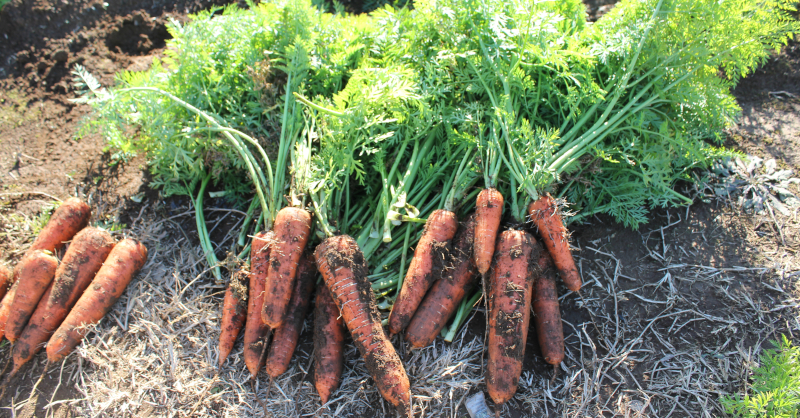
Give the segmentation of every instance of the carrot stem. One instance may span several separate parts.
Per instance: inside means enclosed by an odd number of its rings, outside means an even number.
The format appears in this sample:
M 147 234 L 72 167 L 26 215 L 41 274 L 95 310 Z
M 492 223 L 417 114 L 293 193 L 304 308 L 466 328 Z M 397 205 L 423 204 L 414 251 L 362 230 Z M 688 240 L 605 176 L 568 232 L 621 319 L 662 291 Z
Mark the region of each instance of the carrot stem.
M 215 279 L 219 282 L 223 281 L 219 265 L 219 261 L 215 254 L 205 222 L 203 211 L 203 207 L 204 193 L 208 183 L 211 178 L 211 173 L 209 172 L 202 181 L 198 195 L 195 202 L 196 221 L 199 238 L 208 263 L 212 270 Z
M 466 318 L 468 312 L 470 312 L 483 293 L 479 290 L 468 300 L 466 298 L 462 301 L 458 311 L 449 329 L 444 337 L 445 341 L 449 342 L 453 341 L 457 332 L 463 324 Z

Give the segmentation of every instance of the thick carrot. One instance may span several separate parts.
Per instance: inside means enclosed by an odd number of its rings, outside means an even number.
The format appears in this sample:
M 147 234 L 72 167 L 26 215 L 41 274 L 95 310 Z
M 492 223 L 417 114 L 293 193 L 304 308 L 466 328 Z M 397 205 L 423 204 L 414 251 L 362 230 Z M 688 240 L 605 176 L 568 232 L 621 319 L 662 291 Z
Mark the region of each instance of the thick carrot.
M 459 304 L 467 292 L 471 291 L 477 277 L 477 271 L 472 253 L 476 229 L 476 217 L 472 215 L 461 223 L 453 241 L 453 248 L 446 272 L 443 278 L 435 282 L 414 315 L 405 333 L 406 340 L 415 348 L 421 348 L 430 344 L 442 330 L 448 321 L 456 312 Z
M 147 258 L 147 250 L 145 246 L 136 240 L 126 238 L 115 245 L 88 288 L 80 297 L 75 305 L 53 335 L 47 345 L 47 352 L 48 362 L 52 364 L 61 360 L 69 354 L 91 330 L 91 326 L 100 322 L 122 295 L 127 286 L 135 275 L 144 265 Z
M 257 375 L 259 370 L 263 365 L 262 360 L 263 340 L 269 328 L 261 320 L 261 308 L 265 299 L 264 284 L 267 274 L 270 254 L 275 235 L 273 231 L 258 233 L 253 239 L 251 246 L 251 266 L 249 282 L 249 290 L 247 314 L 244 337 L 244 361 L 253 378 Z
M 244 269 L 239 269 L 232 275 L 225 294 L 223 302 L 223 312 L 220 324 L 221 330 L 219 341 L 219 348 L 218 367 L 221 368 L 232 350 L 236 339 L 241 329 L 244 325 L 247 316 L 248 278 L 248 272 Z
M 0 302 L 0 339 L 5 333 L 5 328 L 10 310 L 11 305 L 15 296 L 18 286 L 18 282 L 15 282 Z
M 563 328 L 561 321 L 559 301 L 555 281 L 555 272 L 552 260 L 547 251 L 542 251 L 538 263 L 541 273 L 534 287 L 533 305 L 534 321 L 542 354 L 546 362 L 553 365 L 557 365 L 563 361 L 565 350 Z
M 69 198 L 58 207 L 51 216 L 49 221 L 41 231 L 33 243 L 29 251 L 40 250 L 46 250 L 54 252 L 62 248 L 65 242 L 70 240 L 77 233 L 87 225 L 91 214 L 91 208 L 84 202 L 77 198 Z
M 497 190 L 493 188 L 488 188 L 482 190 L 477 196 L 475 216 L 476 216 L 476 222 L 474 246 L 474 257 L 478 272 L 482 275 L 486 274 L 490 268 L 494 252 L 497 235 L 500 227 L 504 202 L 502 194 Z
M 569 248 L 568 237 L 560 215 L 558 212 L 555 200 L 549 194 L 545 194 L 530 205 L 528 211 L 532 221 L 536 224 L 543 242 L 550 254 L 556 267 L 560 273 L 565 285 L 572 291 L 576 292 L 580 290 L 582 282 Z
M 419 241 L 399 293 L 392 308 L 389 318 L 389 330 L 391 335 L 397 334 L 407 327 L 419 305 L 433 282 L 438 279 L 437 274 L 443 272 L 443 264 L 451 240 L 455 234 L 458 224 L 455 213 L 446 210 L 440 209 L 434 211 L 428 218 L 422 235 Z
M 2 299 L 10 288 L 14 281 L 14 276 L 12 273 L 12 271 L 2 264 L 0 264 L 0 299 Z
M 54 277 L 59 266 L 58 259 L 49 252 L 41 250 L 35 250 L 26 255 L 19 264 L 17 273 L 18 277 L 18 283 L 14 298 L 11 304 L 4 331 L 6 338 L 13 342 L 17 340 L 34 311 L 42 296 L 47 290 Z
M 411 416 L 411 398 L 409 381 L 400 358 L 384 333 L 374 294 L 367 276 L 367 265 L 362 253 L 354 239 L 346 235 L 339 235 L 327 239 L 317 246 L 315 254 L 317 266 L 353 338 L 355 344 L 364 359 L 368 371 L 375 381 L 380 394 L 405 415 Z
M 540 248 L 531 234 L 518 230 L 509 230 L 502 233 L 496 247 L 494 264 L 491 274 L 488 288 L 489 324 L 487 344 L 488 360 L 486 371 L 487 392 L 496 404 L 503 404 L 514 396 L 521 373 L 530 316 L 530 308 L 534 277 L 538 276 L 538 261 Z
M 339 310 L 332 298 L 330 292 L 325 285 L 317 292 L 314 319 L 314 372 L 313 376 L 314 384 L 323 405 L 327 403 L 331 395 L 339 386 L 343 369 L 345 328 Z
M 316 267 L 310 255 L 303 255 L 297 268 L 297 277 L 288 308 L 286 317 L 282 325 L 275 331 L 266 362 L 266 371 L 269 376 L 274 378 L 284 373 L 289 367 L 291 359 L 299 339 L 308 309 L 310 305 L 316 277 Z
M 269 298 L 264 300 L 261 313 L 262 321 L 272 329 L 277 329 L 284 321 L 294 285 L 297 267 L 307 243 L 310 234 L 311 222 L 311 214 L 302 208 L 287 207 L 279 210 L 274 224 L 275 238 L 275 243 L 270 254 L 270 262 L 265 285 L 265 291 Z

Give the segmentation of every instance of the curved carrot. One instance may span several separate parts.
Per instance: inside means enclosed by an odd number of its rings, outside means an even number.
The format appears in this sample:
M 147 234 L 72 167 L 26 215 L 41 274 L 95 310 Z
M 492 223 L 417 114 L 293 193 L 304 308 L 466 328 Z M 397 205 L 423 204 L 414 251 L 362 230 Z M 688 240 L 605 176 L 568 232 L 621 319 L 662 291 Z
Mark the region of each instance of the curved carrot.
M 353 338 L 355 344 L 364 359 L 368 371 L 373 378 L 381 395 L 405 415 L 411 416 L 410 402 L 411 396 L 408 378 L 400 358 L 384 333 L 374 294 L 367 276 L 367 265 L 362 253 L 354 239 L 346 235 L 339 235 L 327 239 L 317 246 L 315 253 L 318 268 Z
M 452 212 L 438 208 L 428 218 L 422 235 L 419 241 L 399 293 L 395 301 L 389 316 L 389 330 L 391 335 L 397 334 L 407 327 L 419 305 L 433 282 L 437 279 L 436 274 L 444 270 L 442 264 L 450 241 L 454 236 L 458 226 L 456 215 Z
M 144 245 L 134 239 L 124 239 L 114 246 L 104 263 L 95 276 L 90 285 L 80 297 L 47 344 L 47 357 L 50 364 L 60 361 L 70 353 L 92 329 L 91 325 L 97 324 L 113 307 L 137 272 L 143 267 L 147 258 L 147 250 Z
M 248 279 L 248 272 L 244 269 L 239 269 L 233 274 L 226 290 L 223 302 L 223 313 L 220 323 L 221 331 L 219 339 L 219 348 L 218 367 L 221 368 L 232 351 L 235 341 L 241 329 L 244 325 L 247 315 Z
M 552 261 L 548 253 L 542 250 L 538 263 L 541 273 L 534 287 L 533 305 L 534 321 L 542 354 L 546 362 L 553 365 L 557 365 L 563 361 L 565 350 L 563 328 L 561 321 L 559 301 L 555 281 L 555 273 Z
M 434 283 L 414 315 L 405 333 L 406 340 L 415 348 L 421 348 L 431 344 L 457 310 L 459 304 L 466 294 L 473 287 L 478 272 L 476 268 L 472 254 L 476 230 L 476 222 L 474 214 L 461 223 L 453 241 L 453 249 L 449 263 L 453 269 L 447 269 L 444 277 Z
M 512 398 L 516 391 L 522 367 L 529 323 L 533 280 L 537 273 L 540 248 L 530 233 L 518 230 L 509 230 L 502 233 L 496 247 L 494 264 L 491 274 L 488 288 L 489 324 L 487 343 L 488 359 L 486 370 L 487 391 L 496 404 L 502 404 Z
M 291 359 L 297 345 L 311 300 L 316 276 L 316 267 L 312 258 L 308 255 L 303 255 L 297 268 L 297 277 L 288 308 L 286 317 L 282 325 L 275 331 L 266 362 L 266 371 L 269 376 L 274 378 L 284 373 L 289 367 Z
M 17 340 L 34 311 L 42 296 L 47 290 L 56 274 L 59 264 L 58 259 L 49 252 L 35 250 L 25 256 L 18 267 L 18 283 L 14 298 L 11 304 L 4 331 L 6 338 L 13 342 Z
M 303 209 L 292 207 L 287 207 L 279 210 L 274 224 L 275 242 L 270 255 L 270 262 L 265 284 L 265 291 L 269 298 L 263 305 L 261 313 L 262 321 L 272 329 L 278 329 L 285 318 L 296 276 L 297 267 L 310 235 L 311 221 L 311 216 L 309 212 Z
M 271 249 L 274 242 L 274 231 L 257 233 L 254 237 L 251 246 L 251 255 L 247 317 L 245 325 L 244 341 L 244 361 L 253 378 L 257 376 L 259 369 L 263 366 L 261 354 L 263 350 L 264 338 L 268 330 L 267 326 L 263 323 L 260 313 L 265 298 L 264 283 L 267 273 Z
M 77 301 L 93 280 L 114 247 L 114 240 L 108 232 L 97 228 L 89 227 L 82 230 L 75 236 L 65 254 L 61 264 L 55 274 L 54 280 L 40 300 L 28 323 L 16 342 L 12 351 L 12 357 L 14 365 L 11 373 L 14 374 L 37 354 L 66 317 Z
M 0 263 L 0 299 L 2 299 L 10 288 L 14 281 L 14 276 L 11 271 L 4 265 Z
M 87 226 L 91 213 L 91 208 L 84 202 L 77 198 L 69 198 L 58 207 L 51 216 L 50 219 L 34 241 L 29 251 L 40 250 L 47 250 L 55 253 L 59 249 L 82 229 Z
M 481 191 L 477 197 L 475 214 L 477 223 L 475 229 L 474 252 L 474 257 L 478 272 L 482 275 L 486 274 L 490 268 L 494 252 L 497 235 L 500 227 L 504 202 L 502 194 L 494 188 L 486 188 Z
M 314 372 L 313 376 L 314 384 L 324 406 L 329 400 L 331 395 L 339 386 L 343 369 L 345 328 L 339 310 L 333 300 L 327 287 L 323 286 L 317 293 L 314 320 Z
M 582 282 L 569 248 L 568 237 L 554 199 L 548 194 L 544 194 L 536 201 L 531 204 L 528 211 L 532 221 L 536 224 L 543 242 L 550 254 L 556 267 L 560 273 L 565 285 L 572 291 L 576 292 L 580 290 Z

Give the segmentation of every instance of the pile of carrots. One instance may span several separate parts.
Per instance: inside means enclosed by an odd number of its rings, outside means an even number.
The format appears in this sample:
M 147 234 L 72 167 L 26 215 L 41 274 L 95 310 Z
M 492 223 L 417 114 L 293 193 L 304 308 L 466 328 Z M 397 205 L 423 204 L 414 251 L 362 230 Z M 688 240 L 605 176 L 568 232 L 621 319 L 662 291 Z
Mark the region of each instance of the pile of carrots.
M 11 357 L 6 364 L 13 364 L 11 372 L 5 379 L 4 387 L 46 344 L 48 366 L 62 360 L 73 351 L 91 329 L 91 325 L 97 324 L 112 308 L 136 273 L 141 269 L 147 259 L 147 249 L 138 241 L 128 238 L 118 242 L 105 230 L 88 226 L 91 210 L 87 204 L 76 198 L 69 198 L 57 208 L 30 248 L 11 272 L 0 267 L 0 334 L 11 342 Z M 68 241 L 69 245 L 60 261 L 56 256 Z

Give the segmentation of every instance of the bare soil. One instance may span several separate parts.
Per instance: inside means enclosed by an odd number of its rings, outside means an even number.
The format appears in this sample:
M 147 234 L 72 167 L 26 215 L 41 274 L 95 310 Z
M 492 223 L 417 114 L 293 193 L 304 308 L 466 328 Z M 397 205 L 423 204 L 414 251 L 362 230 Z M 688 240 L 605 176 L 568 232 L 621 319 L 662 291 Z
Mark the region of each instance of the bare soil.
M 188 370 L 183 365 L 213 360 L 214 341 L 223 288 L 202 273 L 204 260 L 199 254 L 192 208 L 187 198 L 162 199 L 149 187 L 144 157 L 116 165 L 99 134 L 78 135 L 89 108 L 73 103 L 70 69 L 82 64 L 105 85 L 112 85 L 116 71 L 145 69 L 165 48 L 167 20 L 187 21 L 189 13 L 225 2 L 221 0 L 131 0 L 106 3 L 96 0 L 12 0 L 0 13 L 0 223 L 0 262 L 15 263 L 32 240 L 31 230 L 52 198 L 83 197 L 93 205 L 93 223 L 111 228 L 118 235 L 136 235 L 155 249 L 147 266 L 94 337 L 64 364 L 48 372 L 29 403 L 32 384 L 44 370 L 43 357 L 10 384 L 0 401 L 0 416 L 188 416 L 195 406 L 195 416 L 246 416 L 261 411 L 239 371 L 226 373 L 208 397 L 203 390 L 215 372 L 205 363 Z M 721 395 L 743 391 L 760 351 L 783 333 L 800 342 L 797 295 L 799 235 L 797 208 L 788 216 L 779 213 L 745 214 L 741 208 L 702 189 L 686 189 L 698 202 L 687 208 L 654 210 L 652 222 L 635 232 L 601 216 L 571 227 L 579 268 L 586 283 L 579 296 L 560 286 L 568 358 L 556 373 L 541 359 L 535 338 L 529 338 L 519 394 L 506 405 L 502 416 L 724 416 L 718 402 Z M 800 171 L 800 45 L 792 42 L 736 88 L 735 94 L 743 111 L 741 122 L 728 132 L 726 146 L 750 155 L 776 159 L 780 167 Z M 480 352 L 485 318 L 478 311 L 458 349 L 439 342 L 432 348 L 404 354 L 413 389 L 422 405 L 445 405 L 424 411 L 424 415 L 464 414 L 463 395 L 481 390 Z M 276 383 L 269 406 L 277 416 L 307 413 L 358 416 L 392 416 L 374 394 L 374 383 L 359 374 L 363 367 L 350 343 L 345 380 L 330 409 L 316 410 L 307 374 L 312 344 L 308 325 L 289 378 Z M 224 242 L 241 217 L 213 198 L 207 220 L 215 242 Z M 448 367 L 456 367 L 448 391 L 426 385 Z M 614 1 L 587 2 L 592 18 L 606 12 Z M 150 387 L 147 373 L 163 373 L 165 383 Z M 239 343 L 229 363 L 242 369 Z M 9 352 L 6 341 L 0 347 L 0 360 L 5 361 Z M 139 350 L 144 357 L 122 361 L 126 354 Z M 260 396 L 265 396 L 266 380 L 259 382 Z

